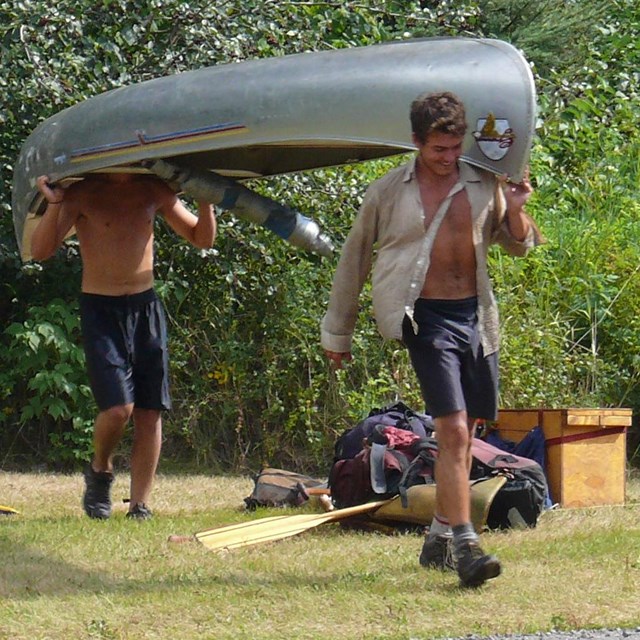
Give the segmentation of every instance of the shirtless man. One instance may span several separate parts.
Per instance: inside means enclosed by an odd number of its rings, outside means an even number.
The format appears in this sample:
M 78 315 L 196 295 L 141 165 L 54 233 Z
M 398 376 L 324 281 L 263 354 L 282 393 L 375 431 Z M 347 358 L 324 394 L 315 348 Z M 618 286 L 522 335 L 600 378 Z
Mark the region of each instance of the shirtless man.
M 170 409 L 166 323 L 163 306 L 153 290 L 154 246 L 154 219 L 158 212 L 175 232 L 198 248 L 210 248 L 216 236 L 216 221 L 213 209 L 208 203 L 198 203 L 199 215 L 191 213 L 164 182 L 151 176 L 122 173 L 92 174 L 65 189 L 50 184 L 46 175 L 37 179 L 38 188 L 48 202 L 47 208 L 32 237 L 31 249 L 34 260 L 44 260 L 53 256 L 73 226 L 78 238 L 83 267 L 80 312 L 89 379 L 99 411 L 94 427 L 94 458 L 84 471 L 85 485 L 83 508 L 90 518 L 107 519 L 111 513 L 110 489 L 113 482 L 113 454 L 131 417 L 135 426 L 131 457 L 130 518 L 146 519 L 152 516 L 147 504 L 160 455 L 162 426 L 161 411 Z
M 437 512 L 420 555 L 420 564 L 428 567 L 457 568 L 462 586 L 475 587 L 500 574 L 501 568 L 498 559 L 481 551 L 470 517 L 469 479 L 471 460 L 470 450 L 476 419 L 497 419 L 498 368 L 498 316 L 487 268 L 487 255 L 490 244 L 499 243 L 511 254 L 523 256 L 538 240 L 536 226 L 522 208 L 533 191 L 527 176 L 520 184 L 507 183 L 460 160 L 466 127 L 464 106 L 456 96 L 448 92 L 418 96 L 411 106 L 410 118 L 417 155 L 410 163 L 392 170 L 370 186 L 342 250 L 333 283 L 327 312 L 322 322 L 322 347 L 337 368 L 351 358 L 351 342 L 358 311 L 358 297 L 373 264 L 374 246 L 377 251 L 372 277 L 374 314 L 382 337 L 402 340 L 408 350 L 428 412 L 434 419 L 439 451 L 436 468 Z

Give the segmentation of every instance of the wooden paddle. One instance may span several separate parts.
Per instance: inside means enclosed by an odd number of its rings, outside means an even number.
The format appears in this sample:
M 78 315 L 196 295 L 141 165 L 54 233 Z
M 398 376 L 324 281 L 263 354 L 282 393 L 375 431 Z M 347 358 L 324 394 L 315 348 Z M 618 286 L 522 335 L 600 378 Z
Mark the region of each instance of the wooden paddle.
M 325 523 L 338 521 L 347 518 L 372 512 L 391 501 L 399 498 L 395 497 L 389 500 L 377 501 L 319 514 L 300 514 L 268 517 L 247 522 L 219 527 L 203 531 L 195 534 L 194 538 L 210 550 L 218 550 L 231 549 L 278 540 L 296 535 Z
M 14 515 L 19 513 L 19 512 L 11 507 L 0 505 L 0 515 Z

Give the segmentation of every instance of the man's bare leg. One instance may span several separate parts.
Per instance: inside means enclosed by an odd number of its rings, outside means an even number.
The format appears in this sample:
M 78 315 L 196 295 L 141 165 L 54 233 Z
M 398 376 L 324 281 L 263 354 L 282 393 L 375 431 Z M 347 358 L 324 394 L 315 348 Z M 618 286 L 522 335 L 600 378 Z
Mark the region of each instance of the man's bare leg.
M 112 407 L 99 413 L 94 426 L 94 455 L 93 460 L 84 471 L 85 485 L 85 491 L 83 497 L 83 507 L 88 516 L 95 519 L 108 519 L 111 514 L 111 505 L 110 490 L 114 479 L 113 474 L 113 455 L 117 446 L 121 439 L 125 428 L 132 414 L 133 404 Z
M 460 411 L 434 419 L 436 437 L 438 445 L 438 458 L 435 468 L 435 475 L 437 490 L 437 512 L 446 516 L 452 527 L 461 524 L 470 522 L 470 504 L 469 479 L 471 460 L 471 443 L 469 423 L 466 412 Z
M 421 565 L 428 568 L 454 569 L 455 565 L 451 551 L 453 533 L 451 526 L 468 521 L 470 510 L 469 485 L 468 481 L 471 467 L 471 442 L 467 435 L 472 433 L 473 419 L 468 419 L 465 412 L 457 412 L 434 420 L 439 452 L 435 467 L 436 491 L 436 502 L 434 516 L 423 546 L 419 560 Z M 440 467 L 441 473 L 437 474 Z
M 470 495 L 469 480 L 471 464 L 471 448 L 474 424 L 474 420 L 468 418 L 466 412 L 461 411 L 435 419 L 436 437 L 438 441 L 438 459 L 435 470 L 437 498 L 439 506 L 447 516 L 453 532 L 453 552 L 462 586 L 469 587 L 476 587 L 500 574 L 501 568 L 499 561 L 493 556 L 485 554 L 479 546 L 478 534 L 474 529 L 470 516 Z
M 156 410 L 134 409 L 133 415 L 134 425 L 134 435 L 131 459 L 131 510 L 137 505 L 146 505 L 151 491 L 161 451 L 162 425 L 161 413 Z
M 124 433 L 124 431 L 133 411 L 133 404 L 128 404 L 119 406 L 112 407 L 99 413 L 95 421 L 93 443 L 94 441 L 94 455 L 92 465 L 93 470 L 99 472 L 112 472 L 113 468 L 113 455 Z

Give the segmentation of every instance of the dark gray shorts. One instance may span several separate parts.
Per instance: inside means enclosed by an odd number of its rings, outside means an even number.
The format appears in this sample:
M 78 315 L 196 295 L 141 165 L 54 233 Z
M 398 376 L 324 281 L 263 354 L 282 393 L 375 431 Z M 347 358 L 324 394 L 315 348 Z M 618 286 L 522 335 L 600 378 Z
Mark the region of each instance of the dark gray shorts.
M 403 340 L 407 348 L 420 385 L 427 412 L 434 417 L 438 417 L 465 410 L 469 417 L 494 421 L 497 417 L 498 393 L 498 354 L 494 353 L 485 357 L 480 340 L 477 322 L 477 297 L 460 300 L 445 300 L 417 299 L 414 309 L 414 320 L 418 326 L 418 332 L 416 336 L 409 316 L 405 316 L 403 323 Z
M 80 299 L 80 316 L 88 372 L 91 386 L 97 405 L 101 411 L 133 402 L 136 408 L 156 410 L 171 409 L 171 403 L 169 391 L 167 334 L 164 307 L 151 288 L 141 293 L 128 296 L 110 296 L 82 293 Z

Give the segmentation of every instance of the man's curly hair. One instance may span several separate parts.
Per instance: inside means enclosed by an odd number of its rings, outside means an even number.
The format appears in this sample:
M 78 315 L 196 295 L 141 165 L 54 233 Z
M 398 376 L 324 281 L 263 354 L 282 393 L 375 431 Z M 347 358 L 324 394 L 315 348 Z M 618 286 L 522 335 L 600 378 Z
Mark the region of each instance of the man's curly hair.
M 412 131 L 420 143 L 424 144 L 432 132 L 444 133 L 457 136 L 464 136 L 467 128 L 465 109 L 461 100 L 455 94 L 448 92 L 439 92 L 437 93 L 426 93 L 417 97 L 411 104 L 410 117 Z

